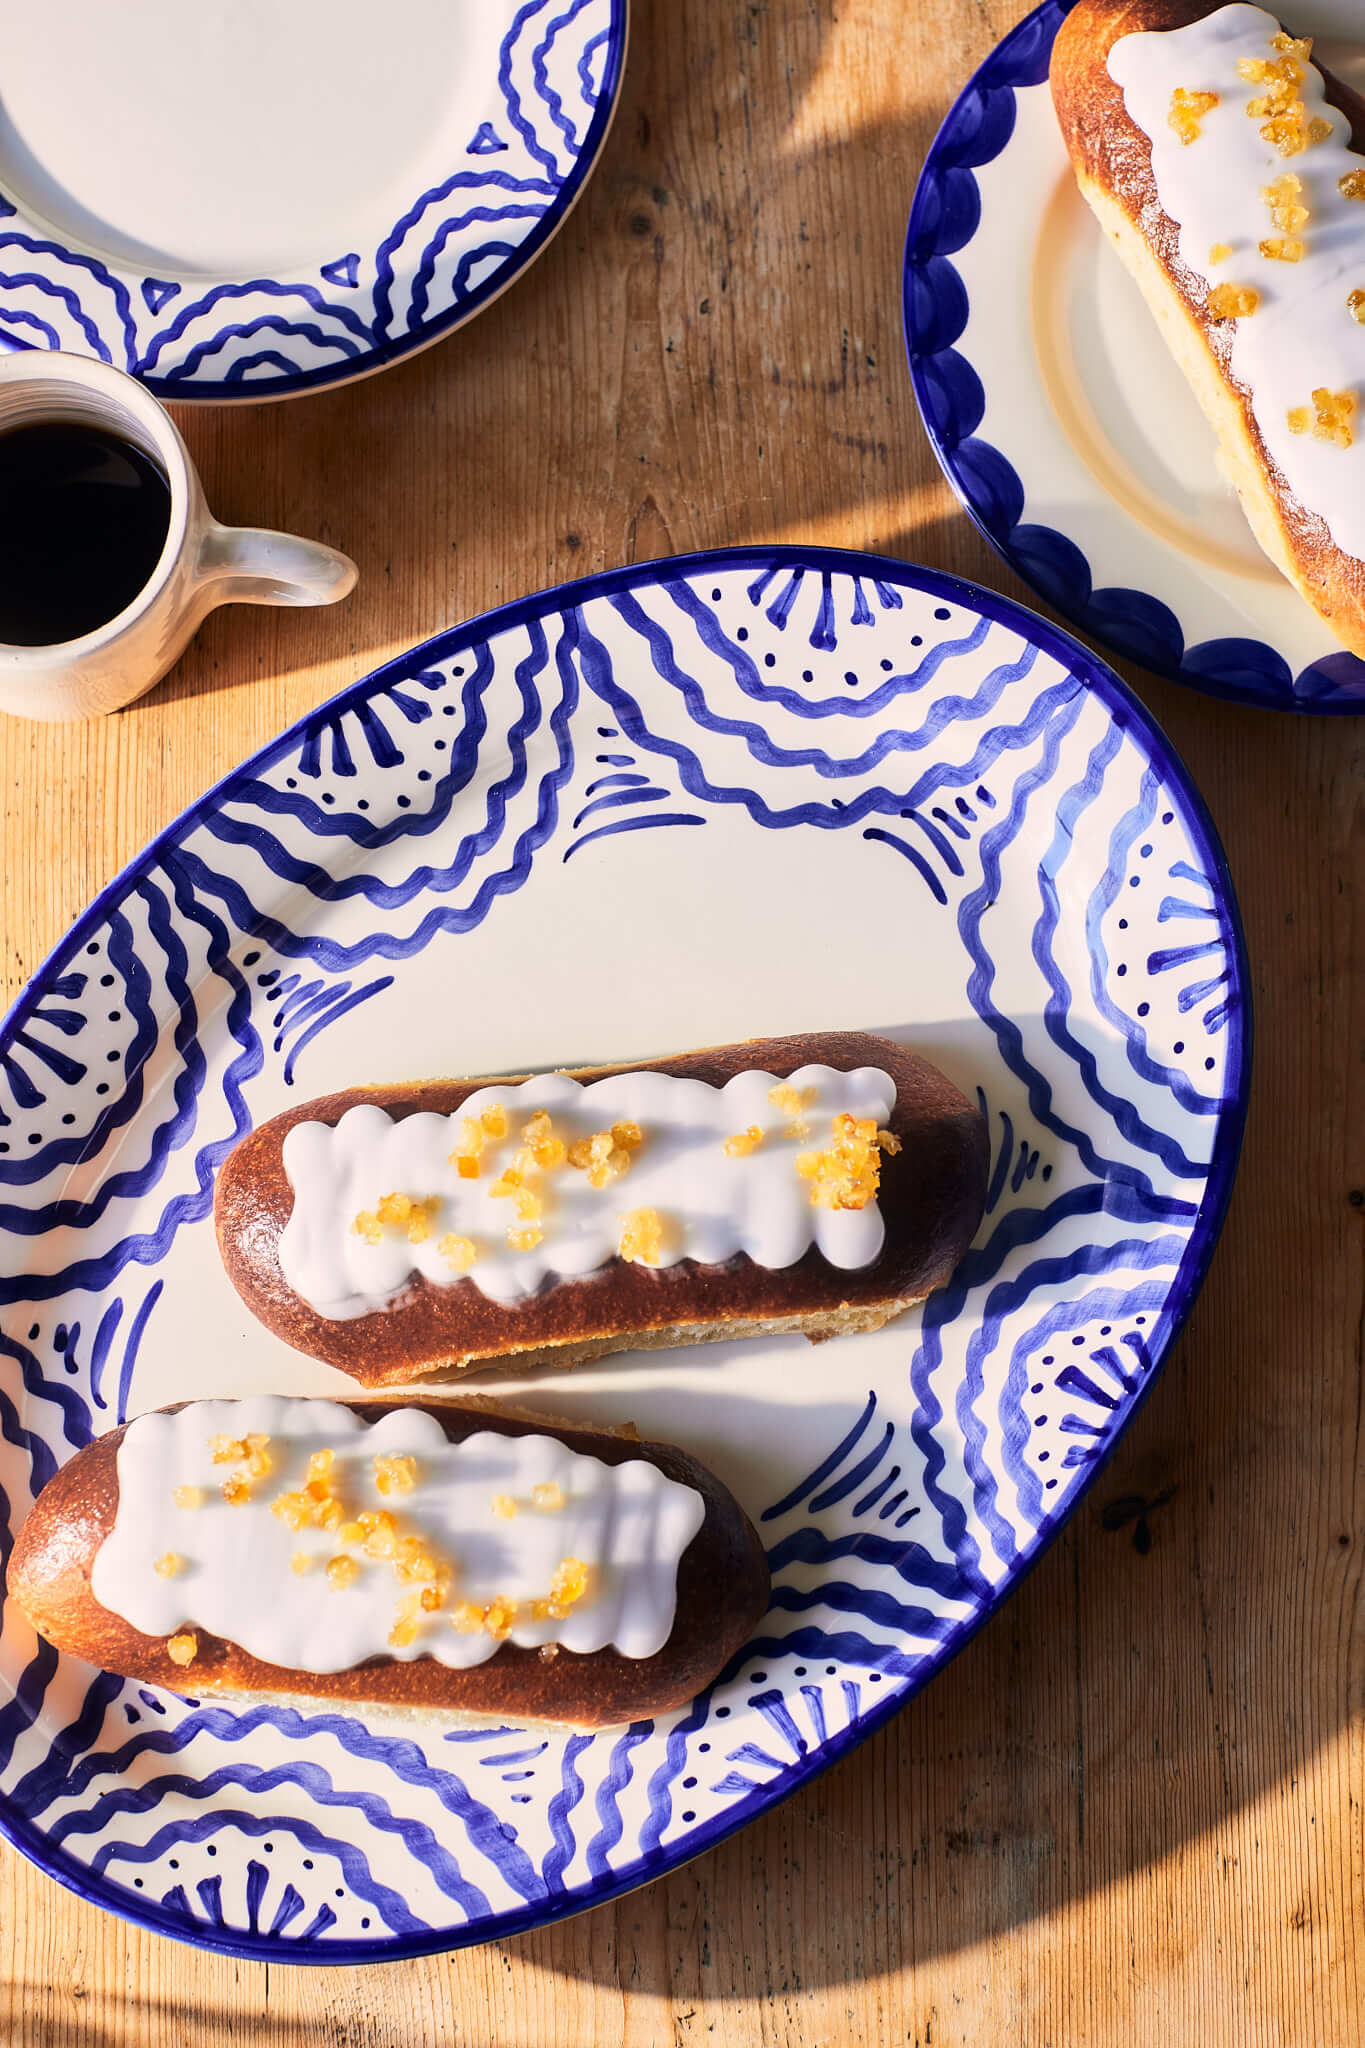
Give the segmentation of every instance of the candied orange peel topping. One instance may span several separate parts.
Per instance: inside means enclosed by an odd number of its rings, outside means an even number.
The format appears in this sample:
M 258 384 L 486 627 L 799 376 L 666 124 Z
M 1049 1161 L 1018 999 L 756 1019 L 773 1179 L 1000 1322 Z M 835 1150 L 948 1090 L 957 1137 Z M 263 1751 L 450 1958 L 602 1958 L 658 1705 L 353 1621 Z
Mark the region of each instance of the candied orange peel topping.
M 565 1618 L 587 1593 L 590 1583 L 589 1567 L 577 1557 L 565 1557 L 553 1573 L 548 1596 L 523 1603 L 509 1597 L 499 1596 L 484 1604 L 463 1598 L 452 1604 L 448 1617 L 450 1624 L 458 1633 L 470 1634 L 485 1632 L 500 1642 L 510 1636 L 524 1605 L 532 1620 L 539 1622 Z
M 731 1157 L 743 1157 L 751 1155 L 763 1143 L 764 1131 L 759 1125 L 751 1124 L 743 1132 L 730 1136 L 724 1141 L 723 1148 L 725 1155 Z
M 176 1486 L 173 1490 L 173 1498 L 176 1505 L 183 1510 L 194 1510 L 203 1506 L 206 1498 L 204 1487 L 196 1485 L 187 1484 Z
M 900 1142 L 891 1131 L 880 1130 L 873 1118 L 857 1118 L 844 1111 L 831 1120 L 831 1144 L 823 1150 L 799 1154 L 795 1163 L 798 1174 L 809 1181 L 811 1206 L 834 1210 L 861 1210 L 878 1196 L 882 1152 L 890 1154 L 900 1151 Z
M 219 1489 L 223 1499 L 230 1505 L 243 1505 L 252 1498 L 251 1482 L 268 1476 L 273 1466 L 268 1435 L 253 1433 L 241 1438 L 219 1433 L 208 1440 L 214 1465 L 232 1465 L 238 1468 L 223 1479 Z M 180 1500 L 180 1494 L 199 1493 L 200 1499 L 192 1504 L 199 1505 L 202 1501 L 201 1489 L 177 1489 L 178 1505 L 191 1505 L 188 1499 Z
M 1209 262 L 1211 266 L 1215 266 L 1226 260 L 1232 253 L 1231 245 L 1221 242 L 1213 244 L 1209 253 Z
M 1293 263 L 1299 262 L 1304 253 L 1305 244 L 1296 238 L 1284 237 L 1262 239 L 1258 245 L 1260 254 L 1268 259 Z
M 543 1109 L 533 1112 L 520 1130 L 521 1142 L 509 1162 L 487 1190 L 491 1198 L 511 1201 L 517 1221 L 506 1232 L 506 1244 L 514 1251 L 529 1251 L 544 1240 L 540 1226 L 546 1211 L 545 1182 L 539 1177 L 565 1164 L 572 1157 L 572 1150 L 555 1130 L 551 1114 Z M 506 1116 L 499 1111 L 505 1129 Z
M 1296 434 L 1307 433 L 1344 449 L 1349 448 L 1355 439 L 1353 424 L 1359 403 L 1357 394 L 1351 390 L 1335 392 L 1326 387 L 1317 387 L 1311 394 L 1311 407 L 1297 407 L 1290 410 L 1288 420 L 1289 429 Z
M 382 1495 L 411 1493 L 417 1485 L 418 1473 L 416 1459 L 407 1454 L 377 1454 L 372 1461 L 376 1489 Z
M 324 1449 L 310 1455 L 302 1488 L 279 1495 L 271 1504 L 272 1513 L 296 1531 L 308 1526 L 317 1526 L 334 1533 L 347 1518 L 344 1505 L 333 1484 L 334 1451 Z
M 562 1488 L 558 1482 L 539 1482 L 531 1488 L 532 1507 L 541 1512 L 558 1512 L 565 1506 L 565 1496 Z
M 1311 38 L 1294 38 L 1282 32 L 1271 38 L 1272 58 L 1247 58 L 1239 61 L 1238 72 L 1246 82 L 1263 86 L 1265 90 L 1247 101 L 1247 115 L 1262 120 L 1260 135 L 1284 157 L 1293 157 L 1331 137 L 1332 123 L 1320 116 L 1306 118 L 1302 89 L 1312 48 Z
M 396 1575 L 403 1581 L 417 1583 L 436 1583 L 441 1573 L 441 1562 L 422 1536 L 408 1535 L 399 1538 L 392 1561 Z
M 400 1190 L 381 1196 L 374 1211 L 362 1211 L 353 1219 L 352 1230 L 370 1244 L 382 1243 L 385 1228 L 400 1228 L 409 1243 L 424 1243 L 430 1236 L 432 1218 L 441 1206 L 439 1197 L 413 1197 Z
M 324 1569 L 329 1586 L 341 1590 L 353 1584 L 364 1568 L 353 1552 L 388 1565 L 404 1591 L 388 1642 L 397 1649 L 415 1642 L 422 1614 L 437 1613 L 448 1601 L 453 1569 L 423 1535 L 403 1530 L 399 1516 L 386 1506 L 348 1515 L 338 1485 L 337 1454 L 328 1447 L 310 1455 L 302 1487 L 277 1497 L 271 1510 L 292 1528 L 322 1527 L 347 1549 L 327 1559 Z M 370 1462 L 375 1488 L 381 1495 L 400 1496 L 415 1492 L 421 1475 L 417 1458 L 407 1453 L 375 1453 Z M 316 1554 L 298 1550 L 291 1559 L 291 1569 L 302 1576 L 320 1561 Z
M 448 1566 L 421 1537 L 409 1535 L 396 1537 L 391 1559 L 395 1573 L 400 1582 L 413 1588 L 400 1599 L 395 1623 L 389 1637 L 390 1645 L 403 1648 L 415 1640 L 422 1615 L 438 1613 L 448 1598 L 452 1574 Z
M 575 1557 L 565 1557 L 552 1576 L 550 1592 L 548 1598 L 533 1600 L 530 1604 L 531 1618 L 538 1622 L 566 1617 L 574 1605 L 581 1601 L 588 1588 L 590 1576 L 588 1568 L 583 1561 Z
M 499 1597 L 490 1602 L 483 1610 L 483 1624 L 488 1633 L 498 1640 L 504 1640 L 509 1636 L 516 1620 L 517 1605 L 515 1601 Z
M 468 1273 L 477 1260 L 477 1248 L 473 1240 L 465 1236 L 447 1232 L 438 1242 L 437 1251 L 457 1275 L 462 1276 Z
M 521 1131 L 522 1144 L 513 1163 L 523 1172 L 535 1167 L 543 1171 L 555 1169 L 565 1163 L 568 1149 L 563 1139 L 556 1133 L 551 1115 L 548 1111 L 542 1109 L 533 1113 Z
M 1357 288 L 1348 295 L 1347 307 L 1353 318 L 1360 323 L 1365 324 L 1365 289 Z
M 620 1257 L 624 1260 L 654 1267 L 659 1266 L 663 1240 L 663 1223 L 658 1211 L 652 1208 L 640 1208 L 629 1212 L 622 1218 L 618 1247 Z
M 1304 225 L 1310 217 L 1308 206 L 1304 203 L 1302 180 L 1294 172 L 1286 172 L 1262 189 L 1262 197 L 1269 208 L 1274 226 L 1289 233 Z
M 357 1517 L 357 1523 L 362 1533 L 359 1539 L 367 1556 L 384 1560 L 392 1559 L 396 1553 L 398 1544 L 398 1528 L 396 1516 L 387 1510 L 366 1510 Z
M 563 1559 L 552 1576 L 549 1600 L 549 1618 L 562 1619 L 585 1595 L 589 1582 L 588 1568 L 582 1560 L 571 1556 Z
M 1263 123 L 1260 133 L 1284 158 L 1300 154 L 1309 147 L 1326 140 L 1331 134 L 1331 125 L 1320 116 L 1304 121 L 1302 101 L 1295 101 L 1285 110 Z
M 1191 91 L 1177 86 L 1173 92 L 1167 122 L 1185 146 L 1201 137 L 1203 118 L 1219 104 L 1219 95 L 1209 92 Z
M 639 1124 L 632 1120 L 621 1120 L 606 1129 L 576 1140 L 567 1147 L 567 1161 L 570 1166 L 585 1173 L 589 1186 L 596 1190 L 605 1189 L 630 1169 L 632 1153 L 642 1145 L 644 1135 Z
M 483 1152 L 488 1139 L 500 1140 L 506 1137 L 508 1129 L 506 1112 L 500 1104 L 492 1104 L 477 1115 L 469 1114 L 462 1117 L 456 1149 L 448 1156 L 461 1178 L 476 1179 L 481 1170 Z
M 183 1668 L 192 1663 L 198 1654 L 198 1638 L 192 1631 L 181 1631 L 168 1638 L 166 1644 L 167 1655 L 174 1664 Z
M 798 1088 L 789 1082 L 780 1082 L 769 1090 L 767 1099 L 771 1105 L 789 1117 L 795 1117 L 814 1106 L 818 1098 L 818 1091 L 815 1087 Z
M 182 1556 L 174 1552 L 167 1552 L 155 1561 L 154 1569 L 159 1576 L 170 1578 L 177 1576 L 184 1568 L 186 1560 Z
M 216 1435 L 209 1440 L 213 1464 L 240 1464 L 246 1466 L 250 1477 L 257 1478 L 267 1476 L 272 1468 L 272 1460 L 269 1453 L 269 1436 L 253 1432 L 242 1439 L 224 1435 Z
M 1354 200 L 1365 201 L 1365 168 L 1359 168 L 1346 173 L 1338 179 L 1338 190 L 1344 197 Z
M 415 1199 L 402 1192 L 395 1192 L 381 1197 L 376 1212 L 380 1224 L 401 1227 L 410 1242 L 423 1242 L 430 1235 L 430 1215 L 440 1204 L 433 1198 Z
M 492 1511 L 495 1516 L 504 1519 L 512 1519 L 519 1513 L 519 1507 L 517 1502 L 511 1495 L 499 1494 L 492 1498 Z
M 1261 298 L 1255 287 L 1223 283 L 1213 287 L 1208 294 L 1206 304 L 1210 317 L 1220 320 L 1235 319 L 1249 316 L 1257 310 Z

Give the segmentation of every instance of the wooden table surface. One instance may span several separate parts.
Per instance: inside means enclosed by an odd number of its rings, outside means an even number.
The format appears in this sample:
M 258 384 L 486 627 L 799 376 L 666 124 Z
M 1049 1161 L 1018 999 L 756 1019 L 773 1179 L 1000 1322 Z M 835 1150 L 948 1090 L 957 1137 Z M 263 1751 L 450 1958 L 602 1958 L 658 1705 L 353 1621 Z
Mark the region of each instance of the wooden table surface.
M 1076 1518 L 1013 1600 L 923 1695 L 848 1760 L 710 1855 L 622 1900 L 551 1930 L 456 1955 L 362 1970 L 299 1970 L 219 1959 L 124 1926 L 0 1849 L 0 2040 L 7 2044 L 259 2044 L 788 2044 L 1357 2044 L 1364 2038 L 1362 1369 L 1365 1328 L 1365 722 L 1244 712 L 1128 671 L 1207 797 L 1241 894 L 1256 1003 L 1255 1083 L 1241 1176 L 1208 1282 L 1157 1389 Z M 181 422 L 220 517 L 313 533 L 349 550 L 362 569 L 357 595 L 330 612 L 219 611 L 163 686 L 121 716 L 62 729 L 0 719 L 7 1000 L 105 880 L 206 785 L 344 683 L 439 627 L 571 575 L 674 550 L 795 538 L 879 549 L 957 571 L 1031 601 L 957 510 L 919 427 L 904 360 L 899 311 L 901 245 L 917 167 L 954 90 L 1026 8 L 1010 0 L 637 0 L 624 97 L 601 163 L 563 233 L 525 278 L 460 336 L 354 389 L 250 411 L 190 410 Z

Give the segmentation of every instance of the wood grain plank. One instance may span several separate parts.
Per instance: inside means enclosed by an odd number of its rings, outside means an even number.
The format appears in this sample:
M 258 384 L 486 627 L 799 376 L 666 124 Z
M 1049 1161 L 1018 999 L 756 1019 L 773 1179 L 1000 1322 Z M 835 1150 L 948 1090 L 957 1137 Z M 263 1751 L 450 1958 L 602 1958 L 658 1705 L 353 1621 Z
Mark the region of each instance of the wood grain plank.
M 1362 1341 L 1365 1319 L 1365 735 L 1358 720 L 1289 721 L 1218 705 L 1130 673 L 1185 758 L 1223 833 L 1245 914 L 1258 1012 L 1255 1098 L 1232 1216 L 1197 1310 L 1153 1397 L 1072 1526 L 997 1619 L 929 1690 L 855 1756 L 716 1852 L 613 1906 L 503 1945 L 360 1973 L 239 1965 L 135 1932 L 0 1852 L 0 2038 L 21 2048 L 200 2043 L 303 2048 L 446 2044 L 952 2044 L 1356 2044 L 1365 2034 L 1359 1938 L 1365 1920 Z M 564 231 L 531 273 L 461 336 L 356 389 L 248 412 L 181 414 L 219 516 L 315 533 L 356 555 L 363 579 L 351 603 L 326 613 L 221 612 L 150 699 L 102 725 L 53 729 L 0 720 L 5 990 L 13 995 L 99 886 L 211 781 L 331 691 L 440 626 L 564 577 L 671 550 L 779 537 L 878 547 L 1024 593 L 955 507 L 916 421 L 899 333 L 900 251 L 917 165 L 956 87 L 1024 10 L 1023 1 L 640 0 L 622 106 L 600 168 Z

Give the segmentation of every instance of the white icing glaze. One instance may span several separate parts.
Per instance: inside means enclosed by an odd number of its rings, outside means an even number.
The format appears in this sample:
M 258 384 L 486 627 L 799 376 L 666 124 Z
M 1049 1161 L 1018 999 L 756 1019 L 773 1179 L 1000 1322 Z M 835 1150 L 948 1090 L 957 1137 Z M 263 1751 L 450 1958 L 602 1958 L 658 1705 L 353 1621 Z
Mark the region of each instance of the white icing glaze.
M 481 1663 L 500 1646 L 488 1632 L 460 1633 L 445 1613 L 422 1614 L 416 1641 L 400 1649 L 388 1642 L 406 1586 L 391 1567 L 319 1528 L 292 1529 L 270 1506 L 283 1493 L 301 1487 L 312 1452 L 334 1450 L 333 1483 L 350 1513 L 386 1508 L 454 1567 L 450 1601 L 544 1600 L 562 1559 L 576 1557 L 592 1569 L 588 1592 L 561 1620 L 536 1621 L 520 1609 L 509 1640 L 527 1647 L 553 1643 L 584 1654 L 611 1644 L 632 1659 L 656 1654 L 673 1630 L 678 1562 L 705 1518 L 702 1496 L 639 1457 L 613 1467 L 542 1435 L 511 1437 L 485 1430 L 451 1445 L 434 1416 L 414 1407 L 397 1408 L 371 1426 L 344 1406 L 321 1400 L 256 1395 L 241 1401 L 210 1401 L 141 1416 L 130 1425 L 117 1452 L 119 1495 L 115 1525 L 94 1558 L 90 1584 L 99 1603 L 148 1635 L 168 1637 L 183 1627 L 203 1629 L 272 1664 L 319 1673 L 341 1671 L 376 1655 L 409 1660 L 425 1654 L 456 1668 Z M 225 1503 L 219 1489 L 229 1467 L 213 1464 L 210 1438 L 268 1435 L 274 1468 L 243 1505 Z M 411 1493 L 379 1495 L 371 1463 L 378 1453 L 414 1455 L 420 1479 Z M 362 1566 L 350 1586 L 329 1586 L 323 1566 L 344 1551 Z M 531 1507 L 531 1489 L 556 1482 L 566 1496 L 562 1508 L 548 1513 Z M 204 1504 L 189 1509 L 175 1504 L 176 1486 L 202 1487 Z M 174 1578 L 158 1575 L 154 1563 L 170 1552 L 186 1561 Z M 503 1494 L 520 1503 L 511 1520 L 493 1513 L 492 1500 Z M 302 1550 L 315 1560 L 301 1576 L 290 1562 Z
M 894 1106 L 895 1086 L 882 1070 L 866 1067 L 847 1074 L 814 1064 L 792 1074 L 789 1085 L 817 1093 L 803 1114 L 808 1136 L 783 1136 L 793 1119 L 768 1101 L 773 1075 L 749 1070 L 717 1089 L 699 1080 L 638 1071 L 582 1084 L 561 1073 L 479 1090 L 451 1117 L 422 1113 L 395 1120 L 376 1104 L 356 1104 L 332 1128 L 312 1121 L 294 1126 L 284 1139 L 283 1162 L 295 1199 L 279 1244 L 280 1269 L 292 1290 L 322 1316 L 340 1321 L 384 1307 L 415 1270 L 434 1284 L 453 1284 L 456 1277 L 438 1245 L 444 1233 L 470 1238 L 478 1250 L 469 1278 L 489 1297 L 504 1304 L 525 1299 L 547 1279 L 589 1274 L 618 1252 L 622 1216 L 638 1208 L 655 1208 L 666 1224 L 661 1266 L 689 1257 L 713 1265 L 742 1252 L 775 1271 L 795 1263 L 814 1244 L 832 1265 L 850 1271 L 869 1265 L 880 1253 L 885 1227 L 875 1200 L 860 1210 L 818 1210 L 794 1164 L 799 1153 L 828 1145 L 832 1118 L 843 1111 L 884 1125 Z M 622 1121 L 637 1121 L 645 1137 L 625 1175 L 605 1189 L 593 1189 L 582 1171 L 564 1167 L 544 1176 L 543 1242 L 528 1251 L 509 1250 L 506 1231 L 516 1221 L 511 1202 L 488 1191 L 521 1142 L 520 1130 L 538 1108 L 550 1112 L 556 1133 L 571 1141 Z M 391 1191 L 439 1201 L 426 1242 L 413 1245 L 393 1226 L 373 1245 L 354 1230 L 355 1219 Z M 461 1179 L 451 1160 L 464 1119 L 496 1105 L 505 1109 L 509 1136 L 488 1146 L 478 1180 Z M 754 1124 L 767 1133 L 758 1149 L 744 1158 L 725 1155 L 724 1141 Z
M 1235 3 L 1181 29 L 1130 34 L 1113 44 L 1107 66 L 1132 120 L 1151 139 L 1153 172 L 1161 207 L 1179 229 L 1179 255 L 1192 272 L 1209 282 L 1253 286 L 1261 296 L 1256 312 L 1235 322 L 1230 367 L 1245 390 L 1266 448 L 1301 504 L 1322 517 L 1341 551 L 1365 559 L 1365 329 L 1347 309 L 1348 294 L 1365 286 L 1365 202 L 1346 198 L 1337 187 L 1342 174 L 1365 167 L 1365 158 L 1350 150 L 1348 123 L 1324 101 L 1321 75 L 1309 64 L 1301 91 L 1305 121 L 1321 116 L 1332 125 L 1332 136 L 1287 159 L 1259 134 L 1263 119 L 1247 116 L 1247 102 L 1268 89 L 1238 75 L 1241 58 L 1277 58 L 1269 43 L 1279 22 L 1261 7 Z M 1354 390 L 1360 402 L 1349 450 L 1288 428 L 1290 409 L 1310 405 L 1311 390 L 1324 386 L 1335 392 Z M 1311 218 L 1293 233 L 1305 246 L 1296 265 L 1263 256 L 1258 243 L 1283 234 L 1273 221 L 1262 190 L 1288 171 L 1300 177 Z M 1186 146 L 1168 123 L 1175 88 L 1218 94 L 1219 104 L 1202 117 L 1202 133 Z M 1216 266 L 1210 262 L 1210 250 L 1221 242 L 1233 252 Z

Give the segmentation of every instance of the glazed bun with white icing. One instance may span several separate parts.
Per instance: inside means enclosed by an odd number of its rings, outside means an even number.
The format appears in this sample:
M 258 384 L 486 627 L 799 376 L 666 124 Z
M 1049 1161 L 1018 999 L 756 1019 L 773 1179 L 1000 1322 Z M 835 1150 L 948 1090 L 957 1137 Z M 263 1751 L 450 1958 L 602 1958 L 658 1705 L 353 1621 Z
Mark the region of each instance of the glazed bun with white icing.
M 46 1484 L 22 1527 L 7 1567 L 7 1593 L 50 1644 L 113 1672 L 180 1691 L 302 1703 L 332 1700 L 382 1713 L 597 1728 L 663 1713 L 692 1700 L 743 1647 L 769 1603 L 769 1575 L 761 1542 L 738 1503 L 711 1473 L 681 1450 L 618 1433 L 449 1402 L 359 1404 L 258 1395 L 154 1411 L 84 1447 Z
M 1138 284 L 1219 438 L 1220 459 L 1262 548 L 1349 650 L 1365 657 L 1365 102 L 1313 62 L 1310 43 L 1258 5 L 1209 6 L 1198 0 L 1079 0 L 1059 30 L 1050 62 L 1051 93 L 1081 192 Z
M 226 1270 L 253 1315 L 291 1345 L 377 1387 L 501 1366 L 573 1365 L 616 1351 L 793 1332 L 816 1339 L 874 1329 L 945 1282 L 969 1245 L 983 1213 L 989 1152 L 984 1117 L 935 1066 L 894 1041 L 857 1032 L 747 1042 L 625 1067 L 358 1089 L 295 1107 L 240 1142 L 219 1171 L 214 1212 Z

